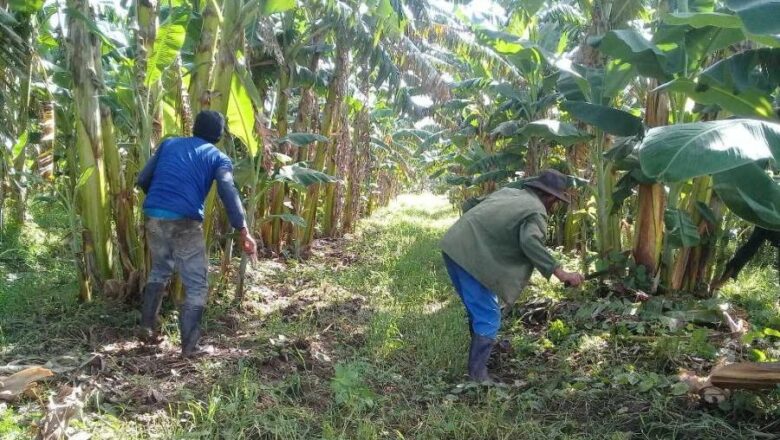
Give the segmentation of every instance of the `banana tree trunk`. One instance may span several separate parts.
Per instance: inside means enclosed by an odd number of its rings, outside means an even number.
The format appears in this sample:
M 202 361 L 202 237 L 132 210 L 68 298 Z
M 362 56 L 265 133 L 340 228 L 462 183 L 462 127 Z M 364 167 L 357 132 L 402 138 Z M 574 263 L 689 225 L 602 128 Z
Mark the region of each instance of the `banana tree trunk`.
M 344 232 L 349 232 L 353 230 L 354 226 L 354 221 L 359 217 L 360 205 L 360 193 L 361 185 L 365 177 L 363 174 L 364 168 L 364 164 L 367 160 L 367 156 L 369 152 L 370 132 L 370 118 L 368 105 L 364 105 L 355 117 L 354 126 L 354 139 L 352 143 L 352 151 L 348 174 L 348 181 L 342 221 L 342 225 Z M 362 96 L 369 96 L 370 88 L 369 75 L 364 73 L 360 85 L 360 92 Z M 367 72 L 368 68 L 364 66 L 364 72 Z
M 0 152 L 0 234 L 3 234 L 5 230 L 5 208 L 6 194 L 5 192 L 7 184 L 6 180 L 7 176 L 6 158 L 5 156 L 6 152 L 3 148 Z
M 14 173 L 15 177 L 14 192 L 15 199 L 14 214 L 15 220 L 18 225 L 22 225 L 25 223 L 26 211 L 27 189 L 26 166 L 28 155 L 28 145 L 25 145 L 14 160 Z M 17 122 L 20 133 L 29 129 L 30 95 L 32 76 L 33 63 L 31 53 L 26 60 L 28 68 L 26 71 L 20 88 L 21 96 L 18 121 Z
M 125 279 L 129 278 L 132 273 L 138 269 L 138 263 L 135 259 L 137 254 L 134 249 L 140 245 L 134 224 L 134 216 L 130 196 L 132 190 L 128 190 L 122 172 L 119 151 L 114 131 L 113 121 L 110 108 L 105 105 L 101 105 L 101 127 L 103 144 L 105 151 L 105 164 L 116 233 L 119 258 Z
M 157 31 L 157 5 L 155 0 L 136 0 L 136 19 L 138 28 L 136 34 L 136 56 L 135 61 L 136 71 L 137 103 L 139 130 L 139 141 L 141 152 L 141 165 L 145 164 L 146 160 L 150 157 L 155 138 L 153 123 L 155 116 L 154 112 L 151 91 L 147 86 L 146 77 L 148 57 L 152 53 Z
M 702 262 L 702 250 L 700 245 L 692 248 L 687 247 L 679 250 L 673 266 L 672 265 L 671 282 L 670 287 L 674 290 L 680 290 L 684 288 L 695 289 L 700 282 L 699 275 L 703 275 L 699 269 Z M 712 178 L 707 176 L 694 179 L 693 187 L 687 199 L 686 210 L 691 216 L 693 223 L 697 225 L 700 236 L 706 240 L 708 231 L 706 222 L 702 217 L 697 207 L 698 201 L 708 207 L 712 196 Z
M 289 98 L 288 94 L 289 82 L 289 74 L 287 70 L 287 66 L 280 66 L 279 75 L 276 114 L 276 126 L 279 138 L 287 135 L 288 129 L 288 122 L 287 118 Z M 270 214 L 278 216 L 282 214 L 284 210 L 284 202 L 286 195 L 286 184 L 282 182 L 278 182 L 273 185 L 271 192 L 271 207 Z M 269 245 L 273 251 L 278 253 L 281 249 L 282 233 L 282 220 L 277 216 L 272 222 L 271 239 Z M 282 146 L 280 153 L 285 154 L 289 153 L 287 146 Z
M 332 221 L 329 235 L 332 237 L 340 236 L 343 232 L 343 226 L 340 222 L 344 210 L 345 194 L 346 187 L 343 178 L 347 176 L 350 165 L 352 153 L 349 120 L 346 105 L 342 113 L 341 122 L 340 138 L 335 162 L 336 166 L 335 174 L 340 180 L 333 185 L 333 193 L 330 199 L 330 209 Z
M 337 222 L 336 201 L 337 189 L 340 182 L 326 184 L 323 207 L 322 232 L 325 237 L 334 237 L 337 232 Z M 345 112 L 344 105 L 342 103 L 337 121 L 333 129 L 336 134 L 330 146 L 330 150 L 328 156 L 326 171 L 328 175 L 335 176 L 339 167 L 339 160 L 341 155 L 341 151 L 344 147 L 342 142 L 343 138 L 342 133 L 348 133 L 348 127 L 344 124 L 341 115 Z
M 610 164 L 604 159 L 603 154 L 607 148 L 607 136 L 600 130 L 596 130 L 596 144 L 592 156 L 592 162 L 595 169 L 596 190 L 597 230 L 597 242 L 599 254 L 603 257 L 614 251 L 619 251 L 621 247 L 620 240 L 620 223 L 616 215 L 611 212 L 612 203 L 611 199 L 614 188 L 615 178 Z
M 588 200 L 588 194 L 584 191 L 578 191 L 573 195 L 572 200 L 568 207 L 568 214 L 565 219 L 564 234 L 564 249 L 568 251 L 578 249 L 584 253 L 587 247 L 587 239 L 583 239 L 586 235 L 586 214 L 573 215 L 574 213 L 586 209 Z M 589 147 L 587 143 L 579 143 L 571 147 L 568 152 L 568 157 L 572 172 L 576 172 L 576 170 L 585 170 L 589 168 L 588 151 Z M 581 129 L 586 130 L 584 123 L 579 123 Z
M 326 136 L 333 136 L 334 121 L 338 121 L 338 113 L 344 94 L 348 75 L 349 53 L 348 43 L 343 35 L 338 35 L 337 39 L 334 75 L 329 86 L 321 133 Z M 316 225 L 318 202 L 319 204 L 320 184 L 315 184 L 309 187 L 306 200 L 306 205 L 304 210 L 306 225 L 302 245 L 308 245 L 312 241 Z M 323 170 L 330 144 L 336 140 L 333 139 L 327 143 L 322 142 L 318 143 L 313 165 L 314 170 Z
M 317 108 L 316 95 L 312 87 L 306 87 L 301 90 L 301 95 L 298 108 L 298 113 L 294 126 L 294 131 L 299 132 L 316 131 L 311 127 L 312 113 L 312 109 Z M 292 229 L 291 240 L 295 251 L 295 255 L 299 256 L 301 240 L 305 232 L 305 228 L 293 224 Z M 297 190 L 293 190 L 292 197 L 292 201 L 293 209 L 295 214 L 303 217 L 302 206 L 302 194 Z M 321 57 L 321 52 L 317 51 L 312 54 L 310 61 L 309 69 L 316 77 Z M 309 150 L 308 145 L 299 147 L 297 153 L 297 162 L 308 162 L 309 158 Z M 312 39 L 312 44 L 316 46 L 320 43 L 320 38 Z
M 236 26 L 240 22 L 239 15 L 242 0 L 224 0 L 222 13 L 224 24 L 216 55 L 216 60 L 214 65 L 211 102 L 211 109 L 226 114 L 230 97 L 230 88 L 235 70 L 236 54 L 241 47 L 243 32 Z M 204 27 L 206 22 L 204 18 Z
M 192 133 L 192 129 L 193 119 L 189 93 L 184 82 L 184 74 L 180 55 L 176 59 L 172 67 L 174 71 L 177 88 L 177 96 L 176 107 L 179 118 L 180 129 L 183 136 L 190 136 Z
M 527 176 L 534 176 L 538 173 L 539 169 L 538 165 L 539 161 L 538 140 L 534 138 L 529 140 L 527 145 L 525 159 L 525 165 L 524 170 Z
M 638 192 L 638 209 L 635 229 L 633 255 L 636 263 L 645 266 L 647 275 L 654 275 L 658 269 L 662 252 L 664 224 L 665 196 L 664 187 L 659 184 L 640 184 Z
M 112 275 L 108 193 L 106 183 L 100 113 L 98 98 L 100 92 L 95 85 L 100 80 L 93 77 L 101 67 L 95 65 L 96 55 L 100 53 L 98 37 L 90 32 L 85 21 L 74 13 L 69 17 L 68 26 L 69 32 L 68 43 L 71 71 L 73 78 L 73 100 L 76 111 L 76 146 L 81 173 L 91 171 L 90 177 L 80 191 L 81 213 L 85 230 L 91 245 L 84 248 L 87 257 L 95 262 L 96 276 L 98 283 Z M 95 18 L 86 0 L 68 0 L 67 5 L 69 9 L 84 17 Z
M 212 92 L 210 98 L 211 109 L 226 115 L 230 96 L 230 89 L 235 69 L 236 53 L 241 46 L 242 32 L 235 26 L 240 22 L 239 16 L 241 0 L 224 0 L 222 13 L 224 26 L 214 69 Z M 204 234 L 208 250 L 210 248 L 213 238 L 213 232 L 215 218 L 216 196 L 215 186 L 213 184 L 206 201 L 204 219 Z M 206 20 L 204 16 L 204 29 L 206 25 Z M 201 44 L 204 37 L 202 34 Z
M 641 184 L 639 188 L 638 207 L 634 240 L 633 255 L 636 263 L 645 266 L 647 274 L 654 276 L 659 267 L 662 250 L 664 227 L 665 193 L 662 184 Z M 645 122 L 648 127 L 656 127 L 668 125 L 670 108 L 668 95 L 664 92 L 650 92 L 647 96 L 646 103 Z M 655 89 L 657 85 L 657 80 L 651 80 L 648 86 L 649 91 Z
M 209 88 L 211 81 L 211 76 L 217 44 L 218 35 L 220 30 L 220 17 L 217 8 L 221 6 L 219 0 L 206 1 L 206 6 L 202 13 L 202 25 L 201 29 L 200 40 L 194 55 L 193 69 L 190 73 L 189 97 L 191 98 L 192 114 L 196 114 L 205 108 L 207 108 L 210 101 L 209 94 Z

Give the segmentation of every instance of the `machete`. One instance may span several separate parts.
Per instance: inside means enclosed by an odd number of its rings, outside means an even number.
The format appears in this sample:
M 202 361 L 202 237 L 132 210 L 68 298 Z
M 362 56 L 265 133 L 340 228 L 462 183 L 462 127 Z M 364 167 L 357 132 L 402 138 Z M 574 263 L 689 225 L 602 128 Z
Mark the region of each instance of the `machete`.
M 620 269 L 620 267 L 614 266 L 613 267 L 609 267 L 605 269 L 593 272 L 590 273 L 584 276 L 584 281 L 599 278 L 614 272 Z M 568 287 L 571 285 L 567 282 L 564 286 Z
M 584 280 L 589 280 L 602 277 L 609 274 L 615 272 L 621 268 L 612 266 L 605 269 L 593 272 L 584 276 Z M 642 302 L 648 301 L 652 297 L 640 289 L 627 289 L 634 294 L 637 301 Z M 571 287 L 570 283 L 564 283 L 565 287 Z
M 620 268 L 617 267 L 610 267 L 605 269 L 593 272 L 590 273 L 584 276 L 584 280 L 589 280 L 603 277 L 604 276 L 614 272 L 618 269 Z

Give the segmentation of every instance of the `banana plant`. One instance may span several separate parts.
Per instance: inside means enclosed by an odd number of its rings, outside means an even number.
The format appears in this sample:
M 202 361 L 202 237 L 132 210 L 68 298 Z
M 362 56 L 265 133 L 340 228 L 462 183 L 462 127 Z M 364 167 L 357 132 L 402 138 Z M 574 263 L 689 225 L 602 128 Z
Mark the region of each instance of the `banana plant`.
M 711 175 L 713 179 L 713 188 L 730 210 L 743 219 L 768 229 L 780 230 L 780 189 L 774 180 L 772 171 L 780 157 L 780 124 L 764 121 L 745 119 L 726 120 L 673 125 L 650 130 L 643 141 L 638 146 L 640 164 L 643 173 L 650 177 L 666 183 L 678 182 L 701 176 Z
M 697 4 L 686 10 L 660 15 L 661 21 L 650 39 L 632 29 L 613 30 L 590 41 L 602 54 L 628 64 L 641 75 L 649 78 L 647 84 L 664 83 L 659 87 L 648 90 L 646 118 L 649 126 L 664 125 L 668 122 L 682 123 L 694 121 L 704 113 L 692 113 L 685 109 L 685 100 L 689 98 L 699 103 L 699 108 L 711 112 L 722 109 L 737 115 L 768 117 L 771 111 L 764 94 L 751 88 L 747 81 L 735 88 L 730 73 L 740 71 L 747 77 L 750 69 L 730 70 L 721 62 L 706 69 L 706 64 L 714 53 L 753 36 L 743 28 L 739 17 L 726 13 L 716 12 L 709 6 Z M 657 243 L 647 232 L 659 231 L 657 221 L 647 221 L 646 215 L 660 221 L 659 210 L 664 210 L 663 192 L 635 165 L 624 168 L 627 172 L 618 184 L 616 195 L 619 199 L 631 194 L 631 187 L 639 183 L 639 211 L 641 215 L 638 224 L 635 256 L 651 269 L 655 266 L 657 249 L 642 249 L 642 244 Z M 710 203 L 711 187 L 705 177 L 683 190 L 682 183 L 675 183 L 671 189 L 666 217 L 666 233 L 672 233 L 672 243 L 680 243 L 673 235 L 681 230 L 682 218 L 703 227 L 705 221 L 699 207 Z M 665 251 L 668 270 L 666 280 L 681 279 L 690 246 L 685 246 L 672 268 L 670 250 Z M 629 124 L 624 124 L 626 131 L 612 130 L 615 135 L 632 136 L 640 141 L 644 131 L 639 124 L 636 130 L 628 130 Z M 668 98 L 672 113 L 658 118 L 656 112 L 665 115 L 664 106 L 658 106 L 655 100 Z M 612 159 L 619 157 L 623 160 L 632 155 L 630 149 L 613 152 Z M 758 67 L 770 57 L 751 57 L 752 65 Z M 579 117 L 593 117 L 594 111 Z M 696 240 L 687 240 L 686 245 L 694 244 Z
M 603 256 L 620 248 L 619 222 L 613 206 L 612 194 L 615 189 L 613 178 L 614 169 L 612 164 L 604 159 L 604 155 L 610 147 L 607 135 L 626 136 L 640 136 L 644 129 L 642 120 L 630 111 L 612 107 L 619 95 L 632 79 L 635 70 L 632 65 L 619 61 L 612 61 L 600 68 L 588 67 L 562 62 L 557 64 L 562 70 L 558 82 L 558 87 L 565 99 L 561 106 L 573 118 L 594 127 L 594 142 L 591 152 L 591 164 L 594 169 L 595 190 L 592 195 L 595 199 L 597 212 L 597 248 Z
M 247 225 L 250 230 L 254 230 L 259 224 L 277 220 L 284 222 L 288 222 L 297 227 L 306 227 L 306 223 L 303 218 L 293 213 L 270 214 L 258 219 L 256 215 L 259 203 L 264 200 L 271 188 L 278 183 L 286 184 L 299 190 L 304 191 L 313 185 L 332 183 L 336 182 L 335 178 L 319 171 L 307 167 L 305 163 L 294 163 L 291 157 L 278 153 L 274 153 L 274 166 L 271 170 L 265 168 L 262 152 L 256 152 L 235 164 L 235 180 L 238 187 L 247 189 L 246 203 L 247 209 Z M 322 140 L 323 136 L 309 133 L 292 133 L 284 138 L 277 140 L 278 144 L 291 143 L 300 146 Z M 239 277 L 236 293 L 236 301 L 240 303 L 243 299 L 245 274 L 248 262 L 246 255 L 242 255 Z

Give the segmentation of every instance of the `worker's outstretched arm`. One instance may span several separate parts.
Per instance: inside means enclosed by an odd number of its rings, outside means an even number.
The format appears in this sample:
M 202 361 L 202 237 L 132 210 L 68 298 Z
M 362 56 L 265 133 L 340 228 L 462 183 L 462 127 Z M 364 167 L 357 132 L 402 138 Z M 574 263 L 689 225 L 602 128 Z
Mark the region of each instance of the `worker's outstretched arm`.
M 226 167 L 221 167 L 217 169 L 215 177 L 218 193 L 225 209 L 231 226 L 240 232 L 242 240 L 244 252 L 253 257 L 256 253 L 256 244 L 247 227 L 244 210 L 241 202 L 239 193 L 234 183 L 232 171 Z
M 519 243 L 522 251 L 535 267 L 544 277 L 549 279 L 551 275 L 555 275 L 560 281 L 573 286 L 577 286 L 583 282 L 584 278 L 581 274 L 564 271 L 561 266 L 555 259 L 545 245 L 546 221 L 540 216 L 532 216 L 524 220 L 520 226 Z
M 237 230 L 240 230 L 246 227 L 245 215 L 238 191 L 235 186 L 232 171 L 226 167 L 222 167 L 217 169 L 215 177 L 218 193 L 227 213 L 231 226 Z

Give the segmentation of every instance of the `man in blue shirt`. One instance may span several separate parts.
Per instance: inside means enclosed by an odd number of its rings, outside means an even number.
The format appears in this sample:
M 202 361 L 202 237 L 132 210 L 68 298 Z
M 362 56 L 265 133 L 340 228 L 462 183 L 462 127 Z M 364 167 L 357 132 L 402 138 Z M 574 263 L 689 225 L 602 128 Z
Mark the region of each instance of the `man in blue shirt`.
M 147 242 L 151 253 L 151 269 L 144 292 L 141 326 L 148 339 L 157 339 L 158 314 L 162 301 L 164 289 L 174 270 L 178 271 L 185 289 L 185 300 L 181 307 L 179 322 L 183 356 L 190 357 L 197 353 L 200 325 L 208 294 L 207 255 L 202 226 L 205 199 L 214 181 L 232 227 L 240 232 L 244 252 L 252 258 L 256 256 L 256 243 L 248 231 L 239 195 L 233 180 L 231 160 L 214 146 L 221 138 L 225 125 L 224 117 L 216 111 L 202 111 L 197 115 L 193 129 L 193 137 L 170 138 L 162 142 L 154 155 L 139 174 L 137 184 L 147 195 L 143 206 L 146 217 Z

